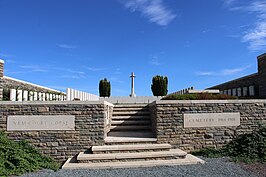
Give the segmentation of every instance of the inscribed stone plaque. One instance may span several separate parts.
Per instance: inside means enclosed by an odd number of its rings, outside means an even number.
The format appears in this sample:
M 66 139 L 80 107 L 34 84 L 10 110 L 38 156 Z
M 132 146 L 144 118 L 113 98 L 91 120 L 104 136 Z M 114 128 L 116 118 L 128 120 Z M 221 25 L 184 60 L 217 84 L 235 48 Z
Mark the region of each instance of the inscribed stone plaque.
M 185 128 L 192 127 L 208 127 L 227 126 L 239 126 L 240 124 L 240 113 L 238 112 L 236 113 L 204 113 L 188 114 L 184 114 L 184 126 Z
M 27 131 L 46 130 L 75 130 L 75 116 L 71 115 L 20 115 L 18 116 L 8 116 L 7 119 L 7 131 Z

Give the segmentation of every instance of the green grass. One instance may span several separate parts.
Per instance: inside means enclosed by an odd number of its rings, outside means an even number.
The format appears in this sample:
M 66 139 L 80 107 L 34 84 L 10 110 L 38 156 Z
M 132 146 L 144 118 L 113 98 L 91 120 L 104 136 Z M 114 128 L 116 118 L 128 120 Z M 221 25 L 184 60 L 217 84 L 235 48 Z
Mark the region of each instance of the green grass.
M 215 94 L 205 93 L 202 93 L 198 94 L 187 94 L 179 95 L 175 94 L 169 95 L 161 99 L 164 100 L 224 100 L 233 99 L 237 99 L 237 97 L 223 94 Z
M 231 142 L 220 149 L 214 149 L 208 148 L 202 149 L 198 151 L 192 152 L 193 155 L 195 155 L 212 158 L 227 156 L 232 158 L 235 162 L 240 162 L 251 163 L 255 162 L 266 163 L 266 126 L 260 126 L 260 128 L 252 133 L 250 134 L 244 134 L 233 140 Z
M 58 170 L 59 168 L 59 164 L 54 161 L 53 159 L 42 154 L 36 149 L 28 143 L 25 141 L 20 141 L 16 142 L 8 139 L 7 135 L 3 132 L 0 131 L 0 176 L 21 175 L 27 172 L 32 172 L 43 169 L 47 169 Z

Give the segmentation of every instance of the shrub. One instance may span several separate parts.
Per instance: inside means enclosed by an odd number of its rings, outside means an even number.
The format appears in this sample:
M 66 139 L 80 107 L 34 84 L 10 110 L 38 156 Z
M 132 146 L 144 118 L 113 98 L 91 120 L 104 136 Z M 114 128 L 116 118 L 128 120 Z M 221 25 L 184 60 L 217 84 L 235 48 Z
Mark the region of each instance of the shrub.
M 25 141 L 21 141 L 17 142 L 10 140 L 8 138 L 5 133 L 0 131 L 0 176 L 20 175 L 27 172 L 31 172 L 42 169 L 47 169 L 58 170 L 59 168 L 59 164 L 58 164 L 51 158 L 43 155 L 36 149 Z
M 168 78 L 166 77 L 161 76 L 157 75 L 158 76 L 154 76 L 152 80 L 151 90 L 152 90 L 154 96 L 163 96 L 167 95 L 168 91 Z
M 110 83 L 105 77 L 103 80 L 100 80 L 99 85 L 99 91 L 100 97 L 110 97 L 111 88 L 111 84 Z
M 232 99 L 236 99 L 238 98 L 233 96 L 222 94 L 215 94 L 205 93 L 202 93 L 198 94 L 185 94 L 181 95 L 173 94 L 167 96 L 161 99 L 166 100 L 217 100 Z
M 199 151 L 196 151 L 191 154 L 207 157 L 214 157 L 227 156 L 231 157 L 234 161 L 239 162 L 243 162 L 247 163 L 256 162 L 266 163 L 266 126 L 260 126 L 260 128 L 252 133 L 250 134 L 244 134 L 231 141 L 231 142 L 220 149 L 217 150 L 215 149 L 206 148 Z

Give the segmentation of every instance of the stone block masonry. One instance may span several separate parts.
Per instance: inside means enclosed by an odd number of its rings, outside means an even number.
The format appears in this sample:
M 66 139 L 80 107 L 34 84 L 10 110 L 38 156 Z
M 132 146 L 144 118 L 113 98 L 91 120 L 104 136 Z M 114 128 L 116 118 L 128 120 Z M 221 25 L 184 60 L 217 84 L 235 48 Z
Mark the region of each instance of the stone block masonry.
M 258 76 L 259 84 L 259 94 L 261 98 L 266 98 L 266 53 L 257 57 L 258 61 L 258 70 L 259 78 Z
M 175 147 L 180 148 L 186 151 L 198 150 L 207 147 L 219 148 L 229 142 L 237 136 L 245 133 L 249 133 L 258 128 L 259 124 L 266 124 L 266 100 L 178 100 L 174 101 L 166 100 L 153 102 L 150 107 L 153 124 L 153 132 L 156 134 L 158 143 L 168 143 Z M 235 124 L 227 124 L 230 126 L 210 126 L 212 125 L 205 122 L 206 126 L 200 126 L 203 122 L 199 123 L 199 127 L 189 127 L 185 128 L 184 121 L 185 115 L 196 115 L 195 117 L 201 114 L 204 115 L 209 115 L 205 113 L 210 113 L 210 117 L 206 116 L 206 119 L 214 119 L 213 114 L 221 115 L 223 113 L 228 116 L 226 113 L 233 113 L 237 114 L 240 113 L 240 125 L 236 122 L 239 120 L 233 120 Z
M 113 105 L 107 102 L 102 101 L 86 102 L 77 101 L 65 102 L 22 102 L 24 103 L 5 101 L 7 102 L 0 102 L 0 131 L 2 130 L 6 132 L 11 140 L 27 140 L 32 144 L 38 148 L 41 152 L 50 156 L 57 160 L 59 162 L 64 162 L 67 158 L 75 155 L 82 151 L 86 150 L 85 146 L 104 145 L 104 138 L 106 137 L 108 130 L 108 121 L 110 117 Z M 74 129 L 70 128 L 70 130 L 32 130 L 28 131 L 22 130 L 17 130 L 7 131 L 7 122 L 8 118 L 16 118 L 16 120 L 25 118 L 30 118 L 31 123 L 39 124 L 34 128 L 41 126 L 38 119 L 43 116 L 43 123 L 48 124 L 44 117 L 53 118 L 58 116 L 60 121 L 52 121 L 53 124 L 64 124 L 64 117 L 69 118 L 71 115 L 75 120 L 75 125 Z M 23 124 L 27 123 L 21 121 L 19 121 Z M 15 122 L 16 126 L 19 122 Z M 33 120 L 36 117 L 36 121 Z

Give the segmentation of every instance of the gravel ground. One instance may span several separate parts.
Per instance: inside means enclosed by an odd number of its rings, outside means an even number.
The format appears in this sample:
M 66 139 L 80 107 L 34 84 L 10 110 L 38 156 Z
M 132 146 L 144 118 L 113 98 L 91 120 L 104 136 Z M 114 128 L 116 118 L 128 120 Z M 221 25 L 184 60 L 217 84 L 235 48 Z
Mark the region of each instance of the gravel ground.
M 115 169 L 88 170 L 59 170 L 58 172 L 54 172 L 50 170 L 43 170 L 39 172 L 35 173 L 31 173 L 23 175 L 23 177 L 66 177 L 70 176 L 77 177 L 82 177 L 86 176 L 97 177 L 99 176 L 104 177 L 131 177 L 135 176 L 140 177 L 155 177 L 160 176 L 165 177 L 169 176 L 170 177 L 255 177 L 256 175 L 248 171 L 246 171 L 237 164 L 230 162 L 229 158 L 224 158 L 206 159 L 202 158 L 207 162 L 202 165 L 173 166 L 152 167 L 148 168 L 137 168 Z

